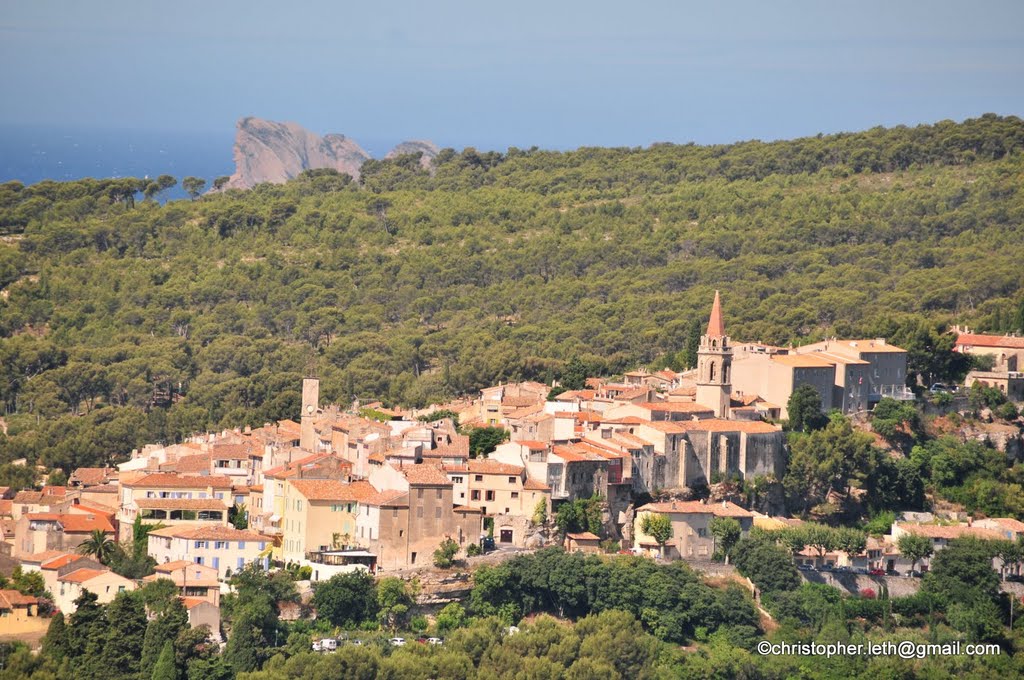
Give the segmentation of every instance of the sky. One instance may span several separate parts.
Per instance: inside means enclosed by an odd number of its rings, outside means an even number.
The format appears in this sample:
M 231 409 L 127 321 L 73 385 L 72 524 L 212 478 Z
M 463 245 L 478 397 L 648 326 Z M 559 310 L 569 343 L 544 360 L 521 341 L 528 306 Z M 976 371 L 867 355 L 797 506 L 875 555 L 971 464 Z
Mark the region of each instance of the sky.
M 430 139 L 442 146 L 504 149 L 509 146 L 566 149 L 581 146 L 645 146 L 655 142 L 721 143 L 755 138 L 764 140 L 972 117 L 988 112 L 1024 116 L 1024 4 L 1021 0 L 808 2 L 752 0 L 688 1 L 519 0 L 515 2 L 378 0 L 354 3 L 345 0 L 270 2 L 71 0 L 0 0 L 0 132 L 26 127 L 230 136 L 237 118 L 248 115 L 297 122 L 316 133 L 344 133 L 371 149 L 406 139 Z

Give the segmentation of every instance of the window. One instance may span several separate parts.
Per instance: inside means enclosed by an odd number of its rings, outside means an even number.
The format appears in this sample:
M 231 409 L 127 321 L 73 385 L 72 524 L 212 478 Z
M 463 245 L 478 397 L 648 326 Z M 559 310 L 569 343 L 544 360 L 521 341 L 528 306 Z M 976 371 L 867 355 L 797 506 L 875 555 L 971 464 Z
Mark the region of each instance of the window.
M 218 492 L 214 494 L 214 497 L 217 499 L 223 499 L 224 495 L 223 493 L 219 492 Z
M 397 518 L 398 516 L 398 510 L 397 508 L 393 508 L 392 511 L 392 518 Z
M 400 529 L 399 532 L 399 536 L 400 538 L 404 536 L 404 530 Z
M 200 556 L 199 556 L 195 558 L 196 563 L 200 565 L 204 565 L 204 558 Z
M 471 493 L 471 499 L 474 501 L 479 501 L 480 499 L 480 491 L 478 490 L 473 490 Z
M 204 549 L 208 547 L 207 541 L 200 541 L 198 540 L 194 542 L 194 548 L 197 549 Z
M 485 495 L 487 501 L 493 501 L 495 498 L 495 492 L 492 490 L 487 490 Z
M 439 507 L 435 507 L 435 518 L 440 519 L 441 517 L 441 508 Z
M 482 482 L 483 480 L 483 475 L 475 475 L 475 481 L 478 482 Z
M 442 497 L 442 493 L 443 493 L 442 489 L 438 488 L 437 490 L 436 488 L 436 499 L 441 501 Z
M 224 549 L 227 547 L 228 543 L 225 541 L 215 541 L 214 548 L 215 549 L 219 550 Z
M 508 479 L 508 483 L 511 484 L 515 484 L 518 478 L 513 476 L 509 476 Z
M 297 500 L 296 503 L 296 508 L 298 511 L 302 511 L 303 507 L 302 502 L 301 500 Z
M 417 517 L 422 519 L 423 515 L 423 508 L 422 506 L 417 508 Z
M 454 484 L 462 484 L 464 480 L 462 476 L 454 476 L 453 475 L 452 480 Z
M 518 499 L 519 497 L 519 492 L 512 492 L 511 495 L 512 499 Z
M 259 542 L 258 547 L 259 545 L 259 550 L 262 551 L 265 549 L 265 542 Z
M 417 491 L 417 498 L 422 500 L 424 491 L 422 488 L 418 488 Z
M 705 538 L 707 537 L 707 529 L 703 528 L 699 528 L 698 527 L 697 532 L 698 537 Z
M 241 550 L 245 550 L 246 546 L 246 542 L 242 541 L 238 541 L 238 549 Z
M 125 592 L 126 588 L 126 587 L 122 585 L 123 586 L 118 586 L 118 592 Z
M 215 557 L 214 556 L 212 565 L 214 569 L 219 569 L 219 557 Z
M 236 565 L 238 570 L 240 570 L 244 568 L 244 559 L 243 557 L 239 557 L 238 559 L 237 557 L 237 563 Z

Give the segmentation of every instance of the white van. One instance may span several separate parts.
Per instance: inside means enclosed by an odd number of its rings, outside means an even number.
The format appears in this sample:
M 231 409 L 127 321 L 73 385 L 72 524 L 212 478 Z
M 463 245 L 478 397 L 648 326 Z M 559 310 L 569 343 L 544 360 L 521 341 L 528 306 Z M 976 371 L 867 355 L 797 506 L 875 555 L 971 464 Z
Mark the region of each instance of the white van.
M 335 651 L 337 648 L 337 640 L 330 638 L 326 638 L 321 640 L 321 644 L 324 651 Z

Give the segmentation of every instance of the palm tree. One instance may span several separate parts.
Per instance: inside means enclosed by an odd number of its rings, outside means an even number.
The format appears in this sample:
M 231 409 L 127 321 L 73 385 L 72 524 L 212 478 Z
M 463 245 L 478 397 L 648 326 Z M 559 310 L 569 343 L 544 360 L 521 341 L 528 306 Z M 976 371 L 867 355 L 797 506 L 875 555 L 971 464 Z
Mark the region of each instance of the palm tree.
M 116 551 L 118 547 L 115 541 L 110 538 L 100 529 L 94 529 L 91 534 L 78 548 L 79 553 L 85 555 L 94 555 L 100 563 L 107 564 Z

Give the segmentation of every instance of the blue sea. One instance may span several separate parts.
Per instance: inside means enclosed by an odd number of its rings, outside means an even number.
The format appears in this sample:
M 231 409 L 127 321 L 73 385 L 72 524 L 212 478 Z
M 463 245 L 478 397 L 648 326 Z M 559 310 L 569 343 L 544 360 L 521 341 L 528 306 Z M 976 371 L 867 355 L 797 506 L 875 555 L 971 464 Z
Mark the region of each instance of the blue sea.
M 183 177 L 194 176 L 206 179 L 209 187 L 215 178 L 231 174 L 234 169 L 232 154 L 234 129 L 229 127 L 222 133 L 170 132 L 131 130 L 88 130 L 65 128 L 0 126 L 0 183 L 16 179 L 28 185 L 45 179 L 70 180 L 83 178 L 140 177 L 170 174 L 179 180 L 179 185 L 164 198 L 182 198 L 180 182 Z

